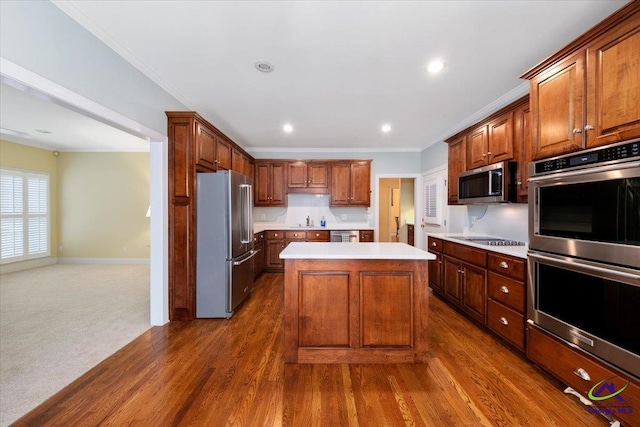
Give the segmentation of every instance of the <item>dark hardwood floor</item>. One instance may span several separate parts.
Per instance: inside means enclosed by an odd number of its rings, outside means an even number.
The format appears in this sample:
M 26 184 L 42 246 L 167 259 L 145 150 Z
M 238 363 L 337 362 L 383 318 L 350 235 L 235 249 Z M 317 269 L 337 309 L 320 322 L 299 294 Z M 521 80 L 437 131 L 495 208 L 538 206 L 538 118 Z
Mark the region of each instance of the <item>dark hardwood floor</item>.
M 565 395 L 560 384 L 531 364 L 523 357 L 435 297 L 431 297 L 429 314 L 430 356 L 428 364 L 352 365 L 284 365 L 283 360 L 283 274 L 264 274 L 257 282 L 254 294 L 233 318 L 176 322 L 153 328 L 78 379 L 16 422 L 17 426 L 125 425 L 158 426 L 410 426 L 608 426 L 604 417 L 589 414 L 575 397 Z

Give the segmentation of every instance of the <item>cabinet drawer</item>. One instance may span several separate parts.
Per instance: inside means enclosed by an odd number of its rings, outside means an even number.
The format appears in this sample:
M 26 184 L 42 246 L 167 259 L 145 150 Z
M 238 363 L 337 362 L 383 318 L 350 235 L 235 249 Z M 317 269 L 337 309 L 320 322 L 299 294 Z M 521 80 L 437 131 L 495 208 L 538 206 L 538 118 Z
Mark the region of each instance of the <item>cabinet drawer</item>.
M 284 239 L 284 232 L 279 230 L 268 230 L 270 231 L 266 231 L 266 238 L 269 240 L 275 240 Z
M 508 278 L 490 271 L 488 273 L 488 296 L 492 299 L 506 305 L 520 313 L 524 313 L 525 309 L 525 285 L 523 282 Z
M 265 233 L 263 232 L 259 232 L 261 233 L 255 233 L 254 236 L 254 244 L 256 244 L 263 241 L 265 236 Z
M 447 241 L 443 241 L 443 250 L 445 254 L 450 255 L 456 258 L 485 268 L 487 264 L 487 252 L 481 249 L 477 249 L 469 246 L 454 243 Z
M 310 241 L 316 241 L 329 242 L 330 238 L 328 230 L 320 230 L 318 231 L 308 231 L 307 234 L 307 240 Z
M 536 363 L 587 398 L 590 390 L 597 384 L 605 380 L 610 384 L 614 382 L 614 386 L 599 393 L 597 386 L 593 393 L 597 396 L 607 395 L 622 388 L 630 378 L 607 366 L 598 362 L 581 350 L 572 348 L 567 344 L 541 330 L 534 325 L 528 324 L 527 356 Z M 618 395 L 624 400 L 621 401 L 614 397 L 599 401 L 594 401 L 595 409 L 605 407 L 611 407 L 612 416 L 621 420 L 624 425 L 635 426 L 640 426 L 640 387 L 637 381 L 631 381 L 626 389 Z M 588 375 L 589 379 L 584 379 L 578 375 L 582 373 L 583 378 Z M 633 412 L 625 413 L 620 411 Z
M 525 276 L 526 266 L 525 267 L 526 260 L 515 258 L 496 253 L 488 253 L 488 269 L 513 278 L 519 280 L 524 280 Z
M 442 252 L 443 248 L 443 241 L 440 239 L 435 238 L 431 237 L 428 237 L 428 243 L 427 250 L 429 251 Z
M 307 239 L 307 232 L 305 231 L 286 231 L 285 234 L 285 238 L 288 240 L 303 240 L 303 241 Z
M 525 324 L 523 315 L 509 308 L 490 299 L 488 302 L 488 319 L 487 324 L 489 328 L 504 338 L 518 347 L 519 349 L 524 350 L 524 346 Z

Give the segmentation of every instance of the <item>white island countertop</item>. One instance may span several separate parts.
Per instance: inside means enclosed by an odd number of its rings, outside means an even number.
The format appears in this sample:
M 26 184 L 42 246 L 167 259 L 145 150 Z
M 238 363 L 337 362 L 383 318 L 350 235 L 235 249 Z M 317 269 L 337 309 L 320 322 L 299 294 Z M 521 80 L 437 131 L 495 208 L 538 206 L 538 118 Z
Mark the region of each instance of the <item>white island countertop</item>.
M 382 259 L 415 260 L 431 260 L 436 259 L 435 255 L 404 243 L 354 243 L 328 242 L 291 242 L 280 254 L 280 259 Z

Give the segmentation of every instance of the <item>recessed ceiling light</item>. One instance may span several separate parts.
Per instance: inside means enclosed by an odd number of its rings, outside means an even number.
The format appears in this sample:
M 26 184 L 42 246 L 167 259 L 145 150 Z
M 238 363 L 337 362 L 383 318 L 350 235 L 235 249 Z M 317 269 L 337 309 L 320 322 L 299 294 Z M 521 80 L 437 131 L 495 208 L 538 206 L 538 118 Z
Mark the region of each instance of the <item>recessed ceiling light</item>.
M 429 63 L 427 67 L 427 71 L 431 74 L 435 74 L 440 72 L 444 68 L 445 64 L 442 60 L 434 60 Z
M 52 131 L 47 130 L 43 129 L 34 129 L 38 132 L 44 134 L 52 134 Z
M 291 133 L 293 130 L 293 126 L 290 124 L 285 124 L 283 127 L 284 132 L 287 133 Z
M 391 126 L 388 124 L 384 124 L 383 126 L 382 124 L 381 130 L 383 133 L 387 133 L 391 131 Z
M 267 73 L 273 71 L 274 67 L 273 64 L 270 63 L 266 61 L 259 61 L 255 63 L 256 70 Z

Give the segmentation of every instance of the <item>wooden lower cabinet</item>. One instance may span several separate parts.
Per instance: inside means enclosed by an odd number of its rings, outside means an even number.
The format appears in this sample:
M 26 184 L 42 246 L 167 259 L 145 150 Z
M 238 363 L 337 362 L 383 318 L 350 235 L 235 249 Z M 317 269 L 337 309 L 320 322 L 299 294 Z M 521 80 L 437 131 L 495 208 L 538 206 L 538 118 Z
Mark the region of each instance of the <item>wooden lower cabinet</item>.
M 284 231 L 276 231 L 270 230 L 266 232 L 266 270 L 274 272 L 282 271 L 284 267 L 284 263 L 279 257 L 281 251 L 285 248 Z
M 287 259 L 285 265 L 285 283 L 284 306 L 285 313 L 284 346 L 284 363 L 424 363 L 427 359 L 428 328 L 427 324 L 428 290 L 425 285 L 427 272 L 425 262 L 411 260 Z
M 527 355 L 529 359 L 578 392 L 584 397 L 589 399 L 589 392 L 598 397 L 613 393 L 628 385 L 619 395 L 620 399 L 613 397 L 601 400 L 590 399 L 595 404 L 588 409 L 596 418 L 601 416 L 594 414 L 600 411 L 606 411 L 613 417 L 621 421 L 626 426 L 640 426 L 640 381 L 610 366 L 581 350 L 570 345 L 532 324 L 527 323 Z M 600 383 L 604 384 L 606 388 L 603 392 L 599 392 Z
M 264 270 L 265 266 L 266 255 L 265 244 L 265 232 L 254 233 L 254 251 L 258 252 L 254 259 L 254 280 L 258 278 Z
M 480 323 L 485 324 L 496 334 L 521 351 L 525 351 L 526 269 L 526 260 L 447 241 L 429 236 L 427 244 L 428 251 L 436 256 L 436 260 L 429 261 L 429 284 L 434 293 L 465 312 Z
M 360 230 L 359 233 L 359 241 L 362 242 L 374 242 L 374 231 L 372 230 Z

